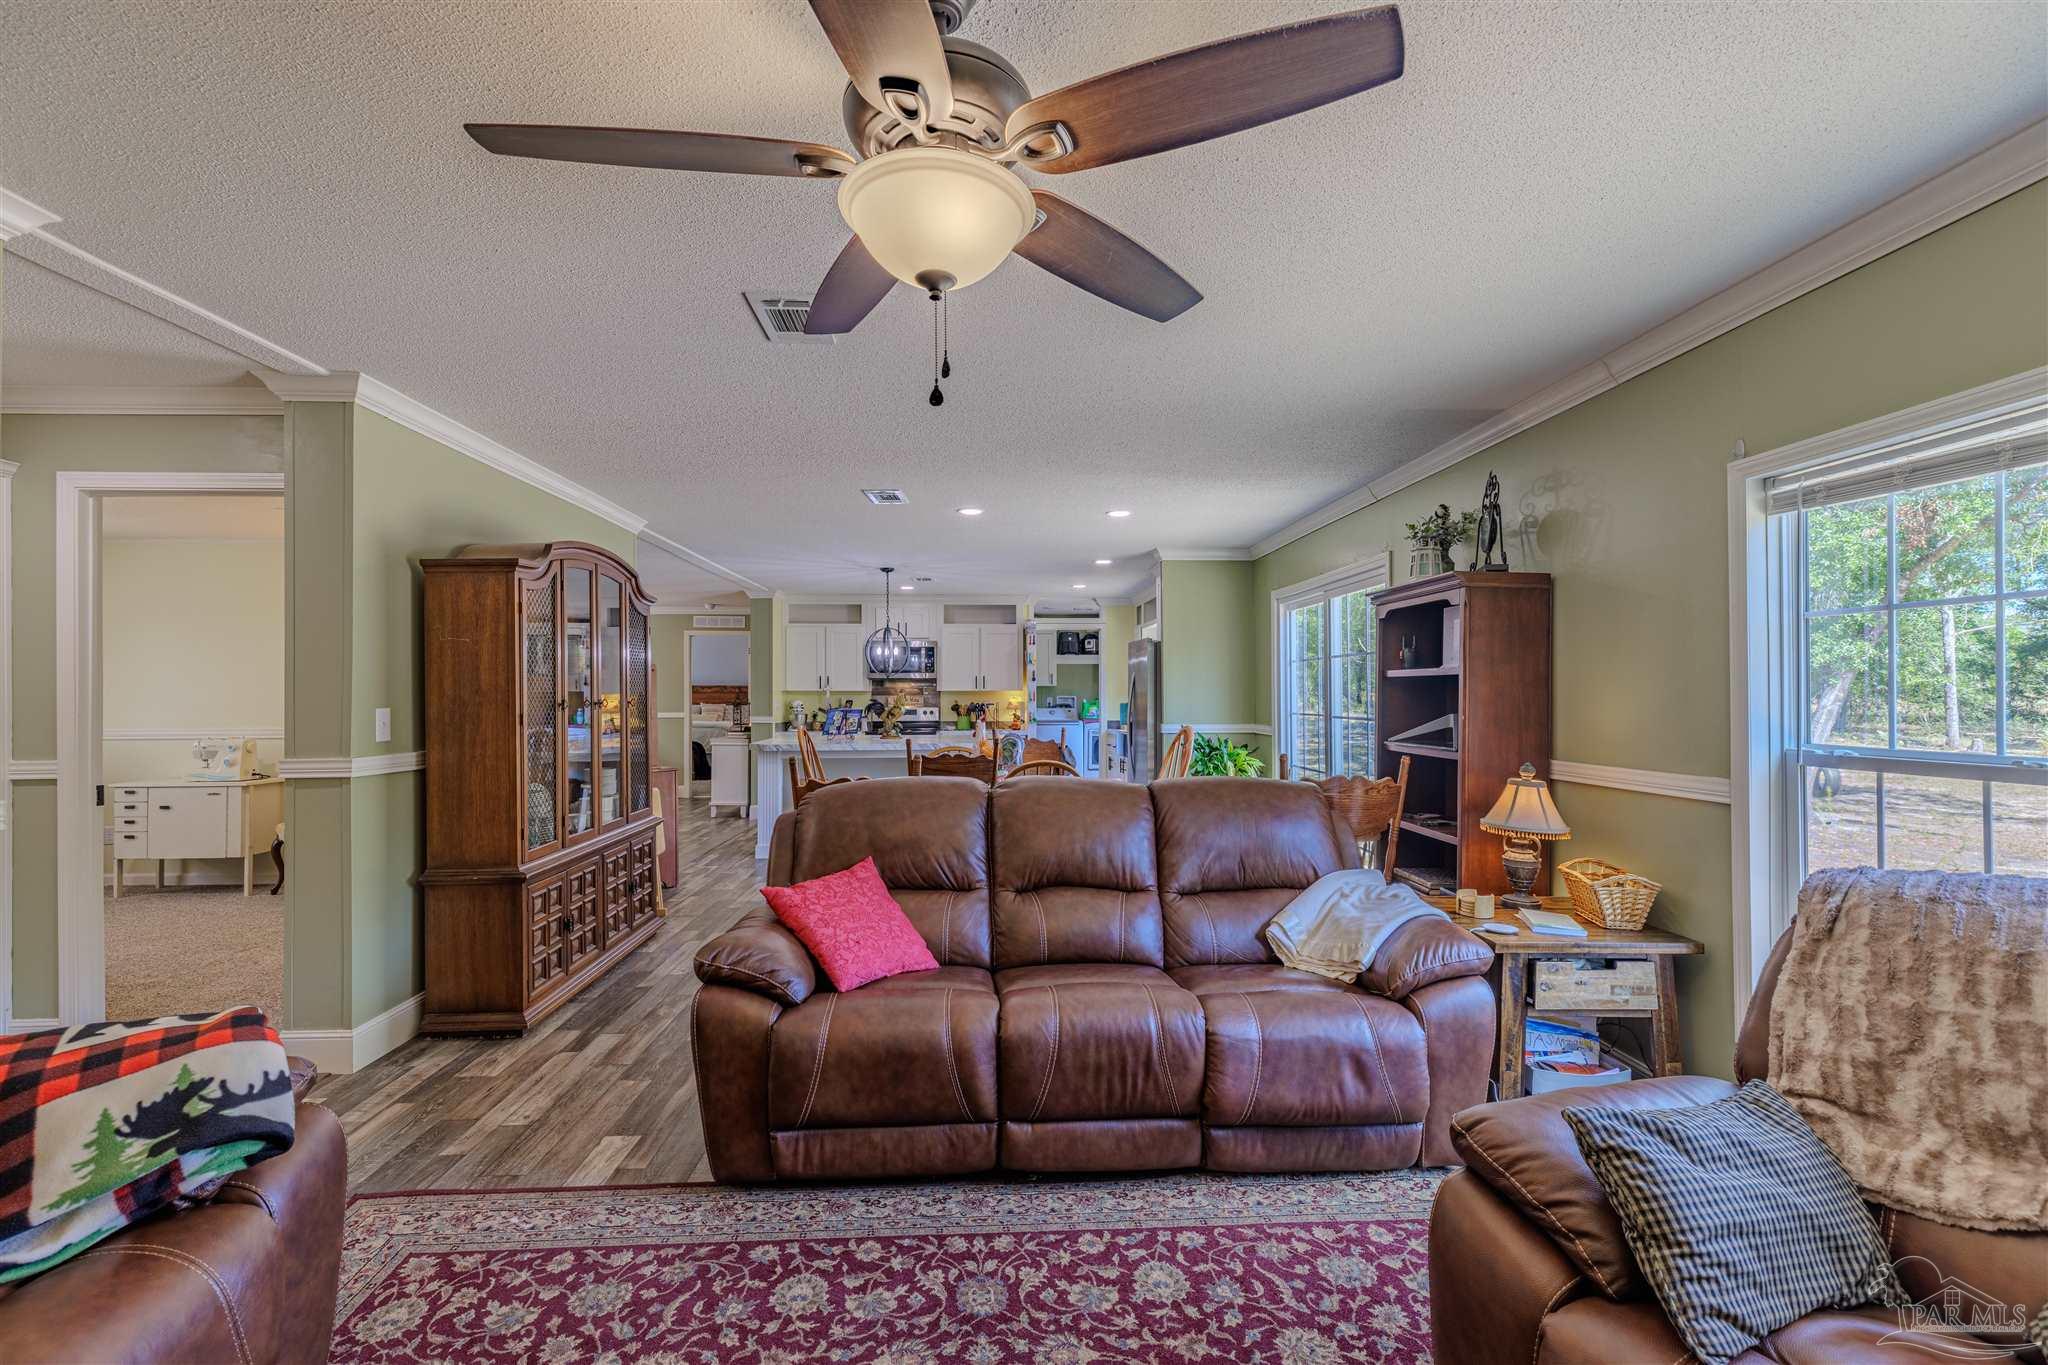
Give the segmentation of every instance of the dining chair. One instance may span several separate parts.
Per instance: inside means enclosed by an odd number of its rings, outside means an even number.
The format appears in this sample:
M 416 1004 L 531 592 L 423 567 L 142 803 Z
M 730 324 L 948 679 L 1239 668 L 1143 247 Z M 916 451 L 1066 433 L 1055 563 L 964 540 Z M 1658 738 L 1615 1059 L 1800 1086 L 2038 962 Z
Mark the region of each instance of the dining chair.
M 1392 881 L 1409 769 L 1410 758 L 1404 754 L 1394 777 L 1378 779 L 1337 776 L 1305 780 L 1318 787 L 1333 810 L 1343 818 L 1361 844 L 1373 844 L 1373 855 L 1367 864 L 1381 869 L 1386 880 Z
M 800 729 L 796 731 L 802 770 L 805 780 L 812 785 L 823 784 L 827 779 L 826 774 L 814 742 L 807 730 Z
M 792 808 L 800 807 L 809 796 L 824 787 L 868 780 L 863 777 L 844 777 L 833 779 L 808 780 L 800 774 L 796 758 L 792 756 L 786 760 L 788 777 L 792 794 Z
M 1003 781 L 1022 776 L 1041 775 L 1079 777 L 1080 773 L 1070 764 L 1060 760 L 1039 758 L 1022 761 L 1003 775 Z
M 971 777 L 991 785 L 997 780 L 996 758 L 966 749 L 943 749 L 910 756 L 910 776 L 960 776 Z
M 1162 779 L 1187 777 L 1191 765 L 1194 730 L 1192 725 L 1182 725 L 1163 752 L 1158 776 Z
M 1022 746 L 1020 764 L 1042 761 L 1052 761 L 1073 767 L 1073 756 L 1065 744 L 1058 741 L 1035 738 L 1026 738 Z

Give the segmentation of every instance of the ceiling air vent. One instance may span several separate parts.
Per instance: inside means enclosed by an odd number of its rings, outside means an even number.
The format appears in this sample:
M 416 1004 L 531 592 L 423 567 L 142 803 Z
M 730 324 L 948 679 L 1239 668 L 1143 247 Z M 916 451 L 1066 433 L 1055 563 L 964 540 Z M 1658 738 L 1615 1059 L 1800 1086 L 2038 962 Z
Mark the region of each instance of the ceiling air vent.
M 777 343 L 831 344 L 837 338 L 830 335 L 815 336 L 807 335 L 803 332 L 813 296 L 780 291 L 743 291 L 743 295 L 766 340 Z
M 885 506 L 906 505 L 909 500 L 901 489 L 875 488 L 863 488 L 862 493 L 872 504 Z

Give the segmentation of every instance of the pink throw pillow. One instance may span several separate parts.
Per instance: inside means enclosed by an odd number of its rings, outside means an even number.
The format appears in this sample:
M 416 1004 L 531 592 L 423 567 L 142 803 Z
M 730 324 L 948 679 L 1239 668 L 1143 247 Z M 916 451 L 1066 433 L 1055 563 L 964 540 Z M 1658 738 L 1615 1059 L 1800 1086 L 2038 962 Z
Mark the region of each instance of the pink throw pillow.
M 778 918 L 804 943 L 839 991 L 849 991 L 874 980 L 912 971 L 936 970 L 938 965 L 925 943 L 881 879 L 871 856 L 843 871 L 787 887 L 764 887 L 762 893 Z

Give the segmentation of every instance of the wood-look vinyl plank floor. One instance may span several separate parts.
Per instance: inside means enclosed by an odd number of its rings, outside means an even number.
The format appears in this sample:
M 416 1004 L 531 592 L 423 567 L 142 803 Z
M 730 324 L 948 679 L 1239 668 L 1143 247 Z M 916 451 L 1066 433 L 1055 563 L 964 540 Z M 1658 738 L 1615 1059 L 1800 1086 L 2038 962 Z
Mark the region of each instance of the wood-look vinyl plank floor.
M 666 893 L 668 917 L 652 938 L 601 981 L 520 1039 L 418 1038 L 354 1075 L 323 1077 L 314 1093 L 336 1113 L 348 1137 L 351 1192 L 660 1183 L 708 1179 L 689 1044 L 689 1013 L 697 984 L 691 964 L 697 948 L 757 902 L 761 866 L 753 858 L 753 825 L 730 816 L 712 818 L 702 803 L 683 803 L 679 818 L 680 885 Z

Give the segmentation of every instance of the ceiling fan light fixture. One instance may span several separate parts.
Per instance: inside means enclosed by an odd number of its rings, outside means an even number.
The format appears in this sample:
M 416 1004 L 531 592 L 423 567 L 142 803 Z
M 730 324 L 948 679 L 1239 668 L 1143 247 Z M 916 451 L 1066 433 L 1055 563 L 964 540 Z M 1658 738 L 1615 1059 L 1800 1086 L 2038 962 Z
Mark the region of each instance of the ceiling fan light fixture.
M 842 216 L 875 261 L 897 279 L 926 289 L 951 290 L 974 284 L 995 269 L 1034 225 L 1038 211 L 1029 191 L 1013 173 L 982 157 L 943 146 L 916 146 L 888 152 L 859 163 L 840 185 L 837 200 Z

